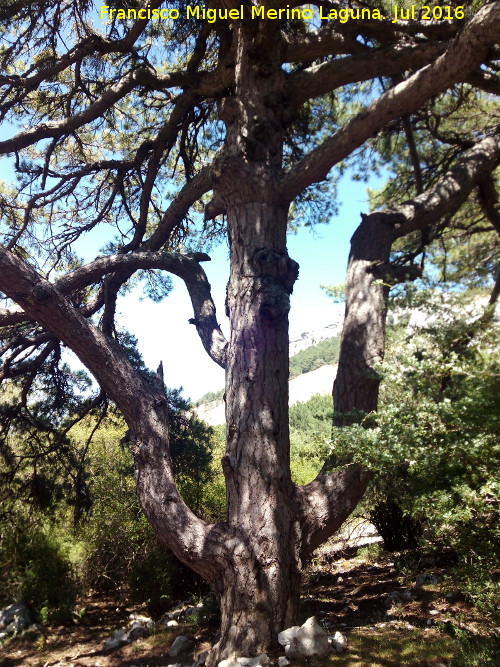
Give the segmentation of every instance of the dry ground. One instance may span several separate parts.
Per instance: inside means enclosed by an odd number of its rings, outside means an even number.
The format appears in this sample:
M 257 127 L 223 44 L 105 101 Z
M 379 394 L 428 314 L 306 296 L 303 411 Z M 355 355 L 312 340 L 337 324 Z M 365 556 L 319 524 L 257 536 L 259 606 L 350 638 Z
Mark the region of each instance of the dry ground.
M 343 557 L 330 553 L 313 563 L 305 578 L 302 607 L 303 620 L 314 614 L 328 632 L 341 631 L 348 639 L 348 650 L 341 656 L 333 656 L 315 665 L 338 667 L 396 667 L 400 665 L 447 666 L 459 649 L 457 643 L 445 630 L 447 622 L 464 627 L 479 635 L 486 630 L 475 610 L 463 601 L 443 596 L 439 586 L 427 586 L 416 592 L 416 599 L 387 608 L 386 594 L 395 590 L 402 591 L 406 588 L 390 559 L 381 557 L 375 562 L 355 556 L 355 549 Z M 196 653 L 209 647 L 217 628 L 206 625 L 198 626 L 185 624 L 107 653 L 102 650 L 105 639 L 127 622 L 129 613 L 138 609 L 117 604 L 112 598 L 97 595 L 81 601 L 85 611 L 78 623 L 71 626 L 52 626 L 11 639 L 0 648 L 0 667 L 132 667 L 154 667 L 167 665 L 175 660 L 168 657 L 167 652 L 175 636 L 184 633 L 196 639 Z M 443 573 L 434 568 L 433 573 L 439 575 Z

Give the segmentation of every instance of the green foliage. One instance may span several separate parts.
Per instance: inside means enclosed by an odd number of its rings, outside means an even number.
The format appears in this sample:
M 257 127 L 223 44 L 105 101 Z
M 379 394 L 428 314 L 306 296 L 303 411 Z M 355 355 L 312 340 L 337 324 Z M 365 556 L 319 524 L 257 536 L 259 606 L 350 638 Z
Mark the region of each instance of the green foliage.
M 61 458 L 61 452 L 50 450 L 50 434 L 30 432 L 40 450 L 36 464 L 28 457 L 25 464 L 21 465 L 27 445 L 21 423 L 11 428 L 5 439 L 4 458 L 0 466 L 5 493 L 0 500 L 0 515 L 3 527 L 0 536 L 0 573 L 3 581 L 2 602 L 9 603 L 18 598 L 26 599 L 47 621 L 70 613 L 77 593 L 90 587 L 110 590 L 117 594 L 128 593 L 134 600 L 147 601 L 151 610 L 157 612 L 167 607 L 180 586 L 184 595 L 191 590 L 200 591 L 200 583 L 164 548 L 159 546 L 136 498 L 133 460 L 123 419 L 110 408 L 106 418 L 92 412 L 65 432 L 64 451 L 67 456 L 81 453 L 79 468 L 88 503 L 78 522 L 74 522 L 73 496 L 70 489 L 73 476 Z M 174 471 L 181 494 L 194 511 L 212 516 L 219 512 L 220 499 L 210 482 L 216 475 L 211 465 L 212 430 L 191 414 L 189 402 L 182 398 L 179 390 L 166 390 L 169 407 L 171 451 Z M 142 359 L 137 355 L 134 340 L 124 335 L 121 342 L 126 346 L 136 365 L 142 368 Z M 17 395 L 8 391 L 2 394 L 6 403 Z M 13 460 L 9 463 L 5 452 L 11 452 Z
M 324 365 L 333 364 L 337 363 L 339 354 L 340 344 L 340 337 L 333 337 L 319 343 L 299 352 L 290 358 L 290 380 L 304 373 L 312 371 Z
M 67 536 L 54 522 L 50 523 L 33 522 L 33 518 L 19 502 L 11 510 L 7 520 L 3 520 L 0 544 L 0 575 L 2 582 L 2 588 L 0 594 L 0 604 L 9 604 L 16 600 L 25 600 L 42 616 L 42 620 L 67 620 L 73 607 L 78 589 L 76 575 L 71 558 L 73 546 Z
M 459 653 L 451 662 L 452 667 L 496 667 L 500 662 L 500 644 L 496 636 L 488 636 L 480 635 L 465 629 L 461 628 L 455 624 L 449 625 L 445 628 L 447 632 L 457 640 L 459 645 Z
M 488 613 L 494 613 L 494 593 L 498 585 L 492 575 L 499 542 L 499 485 L 494 481 L 499 455 L 500 378 L 498 357 L 494 353 L 498 330 L 483 318 L 472 323 L 469 317 L 436 320 L 425 330 L 413 332 L 409 341 L 400 331 L 396 333 L 383 368 L 384 380 L 379 414 L 368 416 L 362 424 L 334 431 L 332 450 L 339 457 L 351 455 L 375 472 L 366 502 L 371 512 L 391 502 L 401 509 L 403 519 L 420 524 L 426 545 L 451 547 L 459 557 L 454 579 L 470 599 Z M 455 301 L 455 314 L 461 310 Z
M 221 460 L 225 453 L 226 440 L 225 425 L 219 425 L 212 428 L 211 443 L 212 458 L 209 468 L 210 481 L 204 486 L 202 503 L 203 507 L 203 515 L 205 519 L 212 522 L 223 521 L 226 519 L 226 493 L 225 480 L 222 471 Z
M 292 478 L 296 484 L 305 484 L 314 479 L 321 468 L 326 456 L 331 430 L 333 408 L 331 396 L 322 396 L 317 394 L 306 402 L 298 402 L 290 408 L 289 414 L 291 449 L 290 453 Z
M 334 303 L 343 303 L 345 300 L 345 283 L 339 283 L 331 286 L 321 285 L 320 287 L 324 290 L 327 295 L 333 299 Z
M 224 393 L 224 388 L 215 392 L 209 392 L 205 393 L 202 397 L 195 402 L 195 406 L 198 406 L 204 404 L 222 400 Z
M 127 592 L 134 599 L 147 602 L 151 611 L 156 613 L 169 607 L 177 587 L 184 583 L 185 591 L 198 590 L 199 583 L 196 577 L 186 573 L 185 569 L 165 548 L 158 544 L 153 531 L 138 504 L 133 473 L 133 461 L 126 437 L 121 437 L 125 429 L 123 421 L 116 416 L 106 422 L 96 435 L 89 462 L 93 472 L 91 490 L 94 500 L 91 513 L 79 531 L 79 535 L 86 545 L 84 564 L 84 578 L 86 585 L 116 591 Z M 188 413 L 191 404 L 181 397 L 179 390 L 168 390 L 167 397 L 169 402 L 171 451 L 174 471 L 180 491 L 187 503 L 200 514 L 204 514 L 204 490 L 211 478 L 211 429 Z

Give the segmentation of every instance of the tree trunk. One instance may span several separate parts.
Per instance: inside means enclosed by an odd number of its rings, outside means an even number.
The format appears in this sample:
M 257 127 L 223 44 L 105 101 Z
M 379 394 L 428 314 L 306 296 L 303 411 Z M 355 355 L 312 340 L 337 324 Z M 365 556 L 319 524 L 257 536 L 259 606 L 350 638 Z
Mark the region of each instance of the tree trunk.
M 290 477 L 288 411 L 288 325 L 289 295 L 297 273 L 297 266 L 285 253 L 286 212 L 275 206 L 248 202 L 228 210 L 231 253 L 231 268 L 227 304 L 231 325 L 226 376 L 226 408 L 227 440 L 223 466 L 227 488 L 228 522 L 241 538 L 243 549 L 230 555 L 221 580 L 222 634 L 217 659 L 228 657 L 236 646 L 243 655 L 259 653 L 277 641 L 277 633 L 297 621 L 300 572 L 298 557 L 300 542 L 293 485 Z
M 270 22 L 250 21 L 233 24 L 236 77 L 235 95 L 225 99 L 219 108 L 227 130 L 226 150 L 228 156 L 217 180 L 215 193 L 225 204 L 230 252 L 230 272 L 226 305 L 231 331 L 227 355 L 226 378 L 226 452 L 222 462 L 226 481 L 229 528 L 239 536 L 238 546 L 229 554 L 217 587 L 221 601 L 222 617 L 221 640 L 211 656 L 211 665 L 236 651 L 241 655 L 254 655 L 276 644 L 278 632 L 297 621 L 300 573 L 300 535 L 294 489 L 290 473 L 288 411 L 288 327 L 289 297 L 298 274 L 298 265 L 287 256 L 286 239 L 288 205 L 278 205 L 279 177 L 282 167 L 283 125 L 281 116 L 283 105 L 275 104 L 276 96 L 283 95 L 284 81 L 278 53 L 277 27 Z
M 360 225 L 352 237 L 346 281 L 346 304 L 337 375 L 334 384 L 334 422 L 339 426 L 352 424 L 360 419 L 362 415 L 367 414 L 377 409 L 379 386 L 380 381 L 374 365 L 383 360 L 385 340 L 386 300 L 388 289 L 386 282 L 385 270 L 390 270 L 388 265 L 393 236 L 392 225 L 386 224 L 376 213 L 369 216 L 364 216 Z
M 121 409 L 132 433 L 138 495 L 143 509 L 161 541 L 172 549 L 178 558 L 208 580 L 219 595 L 222 613 L 221 637 L 208 658 L 208 667 L 232 655 L 254 656 L 277 644 L 277 634 L 298 621 L 301 568 L 314 549 L 337 529 L 354 508 L 366 486 L 367 476 L 356 466 L 335 472 L 332 478 L 323 476 L 299 490 L 291 481 L 288 415 L 288 323 L 289 297 L 298 274 L 298 265 L 288 257 L 286 246 L 288 203 L 280 203 L 284 116 L 287 111 L 285 81 L 279 56 L 278 21 L 240 21 L 232 24 L 236 78 L 235 92 L 221 102 L 219 111 L 227 129 L 225 151 L 214 175 L 214 196 L 223 202 L 227 217 L 231 261 L 226 304 L 232 333 L 224 355 L 226 371 L 226 450 L 222 463 L 227 489 L 227 523 L 208 525 L 190 512 L 175 487 L 170 460 L 166 401 L 159 384 L 145 380 L 133 369 L 112 341 L 86 321 L 55 289 L 54 299 L 45 297 L 46 283 L 32 271 L 28 281 L 44 283 L 39 301 L 25 298 L 32 288 L 19 285 L 16 301 L 76 352 Z M 6 268 L 20 263 L 13 255 L 6 255 Z

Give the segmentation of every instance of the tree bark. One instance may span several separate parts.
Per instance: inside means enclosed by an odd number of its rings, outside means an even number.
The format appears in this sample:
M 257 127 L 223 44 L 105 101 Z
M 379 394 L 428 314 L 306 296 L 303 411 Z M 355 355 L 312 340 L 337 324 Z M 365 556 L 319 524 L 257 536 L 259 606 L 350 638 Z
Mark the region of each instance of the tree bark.
M 240 545 L 228 557 L 221 580 L 217 584 L 222 614 L 221 638 L 210 658 L 211 665 L 237 651 L 239 655 L 256 655 L 277 642 L 277 634 L 297 620 L 299 595 L 300 567 L 298 556 L 300 537 L 289 462 L 288 399 L 288 323 L 289 297 L 298 274 L 298 265 L 288 257 L 286 249 L 287 207 L 276 204 L 283 143 L 281 107 L 270 102 L 284 89 L 284 78 L 276 52 L 279 41 L 275 26 L 251 21 L 235 24 L 234 55 L 236 74 L 235 96 L 225 99 L 219 109 L 227 128 L 226 159 L 216 183 L 215 195 L 223 201 L 227 216 L 230 257 L 230 273 L 226 304 L 231 333 L 227 353 L 226 380 L 226 452 L 222 462 L 226 483 L 229 527 L 240 537 Z
M 393 229 L 377 217 L 365 216 L 352 238 L 346 281 L 346 306 L 337 374 L 334 384 L 334 417 L 336 425 L 347 425 L 359 419 L 360 414 L 366 414 L 376 410 L 378 401 L 379 379 L 374 367 L 375 363 L 383 361 L 386 311 L 385 299 L 388 291 L 375 267 L 381 267 L 387 264 L 393 239 Z
M 426 230 L 429 240 L 435 236 L 434 228 L 443 218 L 454 214 L 478 184 L 484 187 L 484 181 L 500 161 L 500 134 L 483 139 L 463 154 L 453 167 L 432 187 L 412 199 L 395 206 L 365 215 L 352 238 L 346 281 L 346 306 L 337 374 L 333 390 L 335 424 L 341 426 L 358 421 L 363 416 L 377 409 L 380 380 L 375 368 L 376 364 L 383 361 L 385 349 L 386 300 L 391 284 L 418 277 L 418 266 L 396 266 L 390 262 L 391 247 L 395 240 L 416 230 Z
M 394 118 L 409 112 L 478 68 L 497 36 L 499 3 L 489 3 L 435 61 L 377 99 L 284 174 L 283 149 L 285 129 L 290 130 L 294 104 L 304 101 L 304 90 L 311 95 L 360 77 L 362 59 L 356 57 L 292 76 L 281 66 L 288 48 L 277 21 L 244 20 L 231 23 L 232 53 L 211 72 L 186 72 L 158 75 L 146 65 L 125 74 L 89 105 L 68 118 L 38 125 L 0 144 L 0 152 L 16 151 L 47 138 L 60 138 L 95 121 L 129 93 L 145 86 L 156 90 L 184 88 L 172 113 L 172 134 L 184 100 L 217 100 L 221 119 L 226 125 L 226 145 L 208 169 L 203 169 L 179 193 L 150 237 L 141 244 L 145 229 L 147 205 L 143 199 L 143 215 L 130 251 L 130 271 L 148 266 L 180 273 L 190 289 L 198 332 L 212 358 L 226 368 L 227 448 L 222 462 L 227 488 L 228 521 L 214 526 L 202 521 L 186 506 L 175 485 L 169 451 L 167 406 L 162 383 L 143 377 L 129 362 L 122 350 L 65 297 L 64 279 L 59 287 L 43 279 L 14 253 L 0 248 L 0 288 L 24 310 L 0 312 L 3 323 L 33 319 L 72 349 L 123 413 L 132 434 L 138 493 L 141 505 L 160 539 L 185 563 L 208 580 L 219 594 L 222 612 L 221 638 L 209 657 L 209 667 L 232 654 L 253 656 L 277 643 L 277 633 L 298 621 L 300 570 L 314 549 L 339 528 L 362 496 L 369 476 L 357 466 L 350 466 L 319 477 L 301 489 L 294 486 L 290 476 L 288 417 L 288 301 L 299 269 L 286 250 L 288 203 L 307 187 L 326 176 L 330 168 Z M 373 365 L 383 354 L 384 326 L 384 287 L 391 245 L 397 224 L 402 235 L 443 210 L 431 198 L 392 212 L 369 216 L 353 239 L 349 268 L 346 322 L 338 377 L 336 409 L 370 411 L 377 405 L 378 379 L 373 374 Z M 205 276 L 193 260 L 158 253 L 191 204 L 212 188 L 215 204 L 227 214 L 230 261 L 227 306 L 232 336 L 226 344 L 219 329 Z M 101 259 L 75 274 L 105 273 L 127 269 L 128 256 Z M 400 56 L 398 66 L 379 62 L 370 73 L 395 72 L 407 62 Z M 427 62 L 433 47 L 405 47 L 405 53 L 416 51 Z M 358 51 L 361 43 L 336 35 L 334 41 L 342 51 L 348 41 Z M 81 167 L 89 175 L 94 166 Z M 434 194 L 443 201 L 444 191 Z

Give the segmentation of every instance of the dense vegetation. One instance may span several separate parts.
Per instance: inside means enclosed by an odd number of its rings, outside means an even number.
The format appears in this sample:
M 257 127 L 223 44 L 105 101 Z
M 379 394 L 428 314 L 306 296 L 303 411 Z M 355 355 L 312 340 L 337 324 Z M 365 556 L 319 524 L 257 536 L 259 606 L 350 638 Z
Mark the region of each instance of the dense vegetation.
M 315 477 L 327 453 L 337 463 L 351 456 L 373 470 L 373 479 L 356 515 L 374 520 L 402 571 L 418 572 L 423 555 L 435 554 L 448 563 L 448 578 L 443 584 L 449 592 L 458 591 L 492 621 L 496 618 L 499 585 L 495 562 L 498 557 L 499 530 L 498 483 L 495 478 L 499 450 L 500 376 L 495 347 L 499 326 L 492 320 L 481 322 L 481 327 L 471 325 L 470 308 L 477 308 L 476 292 L 440 300 L 427 293 L 421 299 L 433 313 L 428 325 L 413 331 L 404 324 L 390 326 L 387 359 L 378 370 L 383 378 L 380 411 L 355 426 L 332 429 L 332 397 L 317 395 L 290 408 L 292 474 L 296 483 L 305 484 Z M 2 462 L 4 480 L 10 470 L 10 493 L 3 494 L 0 504 L 2 523 L 0 549 L 1 603 L 25 598 L 36 610 L 41 621 L 68 619 L 78 613 L 80 597 L 90 589 L 107 591 L 132 601 L 147 602 L 153 614 L 171 606 L 176 598 L 206 591 L 204 584 L 159 546 L 140 509 L 134 491 L 133 464 L 123 420 L 111 410 L 94 433 L 86 462 L 89 503 L 77 524 L 71 494 L 54 493 L 50 502 L 42 503 L 41 482 L 26 461 L 14 471 Z M 174 420 L 176 471 L 185 496 L 197 513 L 211 521 L 225 517 L 225 488 L 219 462 L 224 452 L 224 426 L 208 429 L 189 415 L 189 404 L 175 392 L 169 392 Z M 94 417 L 70 430 L 68 444 L 78 449 L 97 425 Z M 481 663 L 464 662 L 455 664 L 494 664 L 494 650 L 485 638 L 481 651 Z M 322 344 L 301 355 L 303 361 L 318 357 Z M 52 483 L 64 487 L 64 470 L 60 468 Z M 19 454 L 22 448 L 11 439 L 12 453 Z M 462 633 L 465 644 L 472 641 L 468 633 Z M 459 307 L 465 315 L 456 318 Z
M 17 422 L 2 436 L 0 452 L 0 470 L 4 491 L 0 500 L 2 531 L 0 537 L 0 575 L 4 584 L 0 593 L 0 605 L 22 598 L 31 604 L 42 620 L 68 619 L 74 611 L 78 596 L 92 588 L 127 596 L 142 602 L 147 601 L 153 612 L 168 605 L 174 590 L 196 588 L 199 584 L 174 557 L 159 548 L 153 532 L 139 506 L 135 491 L 134 468 L 128 433 L 123 419 L 111 406 L 105 414 L 92 414 L 68 430 L 63 444 L 51 442 L 51 432 L 42 433 L 37 440 L 27 428 L 23 438 Z M 166 390 L 170 416 L 171 453 L 177 481 L 187 501 L 195 511 L 207 515 L 211 512 L 210 495 L 203 490 L 211 481 L 212 430 L 190 413 L 190 405 L 177 390 Z M 1 394 L 1 413 L 8 414 L 14 404 L 13 395 Z M 79 486 L 75 486 L 74 469 L 67 463 L 72 460 L 80 460 Z

